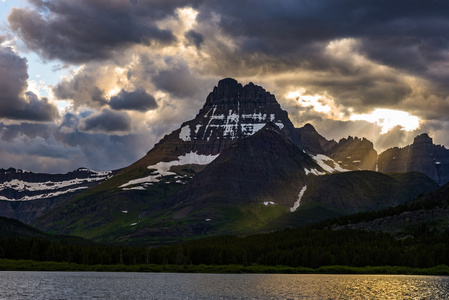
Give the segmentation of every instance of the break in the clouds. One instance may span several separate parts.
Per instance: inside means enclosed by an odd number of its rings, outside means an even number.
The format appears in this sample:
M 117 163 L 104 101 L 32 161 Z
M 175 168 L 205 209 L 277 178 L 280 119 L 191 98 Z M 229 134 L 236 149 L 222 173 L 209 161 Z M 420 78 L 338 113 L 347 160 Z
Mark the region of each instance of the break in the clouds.
M 72 166 L 64 160 L 91 163 L 106 169 L 111 156 L 98 156 L 97 151 L 107 153 L 112 141 L 118 139 L 136 151 L 131 154 L 116 153 L 115 160 L 127 165 L 142 156 L 154 142 L 195 115 L 218 80 L 225 77 L 233 77 L 244 84 L 251 81 L 271 91 L 297 127 L 310 121 L 324 137 L 337 139 L 351 135 L 371 139 L 378 151 L 412 142 L 416 134 L 428 132 L 436 143 L 449 145 L 449 84 L 449 22 L 447 17 L 448 1 L 400 0 L 281 1 L 219 0 L 108 0 L 29 0 L 29 6 L 11 9 L 8 19 L 9 32 L 0 33 L 0 44 L 8 43 L 12 48 L 3 47 L 0 53 L 2 68 L 0 72 L 0 115 L 6 122 L 14 122 L 14 129 L 4 127 L 1 138 L 3 152 L 18 151 L 28 143 L 37 149 L 47 142 L 51 146 L 41 153 L 34 151 L 42 166 L 51 166 L 51 155 L 44 156 L 53 149 L 60 165 Z M 50 64 L 66 66 L 70 71 L 53 86 L 46 86 L 49 95 L 40 96 L 36 90 L 30 91 L 26 56 L 32 51 Z M 50 130 L 33 131 L 21 120 L 50 122 Z M 80 148 L 81 143 L 96 143 L 96 148 Z M 19 136 L 14 135 L 21 125 L 25 127 Z M 67 146 L 67 157 L 61 154 Z M 138 137 L 147 137 L 144 143 Z M 395 122 L 385 122 L 387 117 Z

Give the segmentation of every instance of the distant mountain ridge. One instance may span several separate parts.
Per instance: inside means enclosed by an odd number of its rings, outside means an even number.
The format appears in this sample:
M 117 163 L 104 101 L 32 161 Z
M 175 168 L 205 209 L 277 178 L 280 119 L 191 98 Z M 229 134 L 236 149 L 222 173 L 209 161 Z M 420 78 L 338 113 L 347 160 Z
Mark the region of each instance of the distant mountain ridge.
M 71 197 L 110 178 L 116 171 L 95 172 L 86 168 L 82 168 L 63 174 L 55 174 L 35 173 L 19 169 L 10 168 L 8 169 L 0 169 L 0 215 L 6 217 L 15 218 L 26 223 L 31 223 L 37 217 Z
M 379 155 L 378 162 L 378 168 L 379 172 L 387 173 L 400 172 L 420 172 L 427 175 L 439 184 L 442 185 L 449 182 L 449 150 L 443 146 L 433 144 L 433 140 L 425 133 L 415 137 L 413 144 L 400 148 L 396 147 L 388 149 Z

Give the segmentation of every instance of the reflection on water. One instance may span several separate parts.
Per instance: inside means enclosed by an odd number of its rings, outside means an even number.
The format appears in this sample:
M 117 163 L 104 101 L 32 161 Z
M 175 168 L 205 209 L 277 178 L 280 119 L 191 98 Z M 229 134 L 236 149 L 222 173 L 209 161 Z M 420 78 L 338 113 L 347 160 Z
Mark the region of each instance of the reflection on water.
M 449 278 L 437 276 L 366 275 L 299 275 L 237 274 L 174 274 L 152 273 L 107 273 L 85 272 L 0 272 L 0 299 L 447 299 L 449 294 Z

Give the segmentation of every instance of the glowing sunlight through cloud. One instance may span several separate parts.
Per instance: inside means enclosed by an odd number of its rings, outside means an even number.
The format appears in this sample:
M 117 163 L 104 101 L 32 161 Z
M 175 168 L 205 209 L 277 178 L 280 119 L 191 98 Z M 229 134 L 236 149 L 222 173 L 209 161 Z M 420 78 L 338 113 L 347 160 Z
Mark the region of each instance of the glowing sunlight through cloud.
M 372 123 L 377 123 L 381 128 L 381 134 L 384 134 L 395 127 L 398 126 L 402 127 L 402 130 L 408 131 L 412 131 L 419 128 L 420 124 L 419 118 L 408 113 L 403 111 L 387 109 L 376 109 L 368 114 L 355 114 L 350 117 L 350 120 L 354 121 L 363 120 Z
M 331 110 L 331 108 L 321 96 L 317 95 L 304 95 L 305 90 L 297 90 L 299 91 L 289 92 L 286 97 L 289 99 L 296 99 L 301 106 L 304 107 L 313 107 L 313 109 L 317 112 L 328 114 Z

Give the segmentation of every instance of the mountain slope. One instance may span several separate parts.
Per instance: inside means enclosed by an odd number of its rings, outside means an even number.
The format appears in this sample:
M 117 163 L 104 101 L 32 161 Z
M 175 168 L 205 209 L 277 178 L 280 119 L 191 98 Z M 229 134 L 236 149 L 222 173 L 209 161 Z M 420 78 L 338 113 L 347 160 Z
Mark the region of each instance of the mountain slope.
M 390 148 L 379 155 L 378 164 L 379 171 L 384 173 L 403 172 L 421 172 L 427 175 L 441 185 L 449 182 L 449 150 L 440 145 L 434 145 L 431 138 L 426 134 L 421 134 L 414 139 L 414 143 L 403 148 Z
M 449 183 L 419 197 L 412 202 L 382 211 L 358 214 L 338 219 L 325 221 L 322 225 L 338 230 L 347 228 L 370 231 L 380 231 L 388 233 L 401 238 L 406 237 L 410 238 L 432 236 L 437 236 L 447 231 L 449 224 Z
M 439 186 L 426 175 L 419 173 L 401 173 L 388 175 L 376 172 L 368 171 L 354 171 L 352 172 L 340 173 L 321 176 L 310 177 L 305 191 L 301 199 L 299 208 L 291 214 L 284 217 L 280 218 L 272 228 L 282 228 L 286 226 L 302 226 L 330 218 L 362 212 L 375 211 L 391 207 L 410 202 L 419 196 L 434 190 Z
M 314 160 L 285 138 L 276 126 L 268 123 L 264 128 L 254 135 L 238 141 L 228 148 L 222 151 L 219 157 L 212 162 L 187 185 L 178 192 L 173 198 L 174 203 L 187 203 L 198 204 L 212 199 L 217 202 L 229 204 L 236 203 L 266 202 L 271 201 L 289 207 L 293 206 L 298 194 L 305 182 L 306 174 L 313 170 L 324 171 Z

